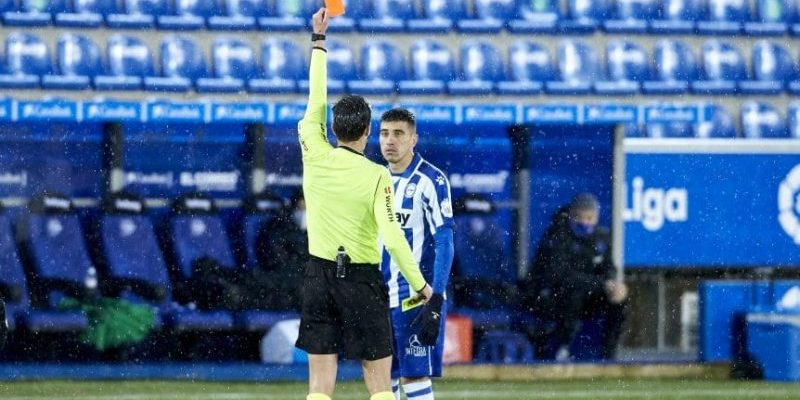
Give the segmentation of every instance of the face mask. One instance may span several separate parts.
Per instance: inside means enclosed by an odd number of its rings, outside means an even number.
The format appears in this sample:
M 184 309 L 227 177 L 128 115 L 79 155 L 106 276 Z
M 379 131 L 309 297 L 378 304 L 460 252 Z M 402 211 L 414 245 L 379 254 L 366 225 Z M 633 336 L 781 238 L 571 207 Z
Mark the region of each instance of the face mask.
M 589 237 L 595 230 L 595 225 L 589 224 L 580 223 L 572 221 L 570 224 L 572 230 L 575 235 L 581 238 Z
M 295 210 L 292 216 L 295 223 L 295 224 L 303 230 L 307 230 L 307 225 L 306 212 L 301 210 Z

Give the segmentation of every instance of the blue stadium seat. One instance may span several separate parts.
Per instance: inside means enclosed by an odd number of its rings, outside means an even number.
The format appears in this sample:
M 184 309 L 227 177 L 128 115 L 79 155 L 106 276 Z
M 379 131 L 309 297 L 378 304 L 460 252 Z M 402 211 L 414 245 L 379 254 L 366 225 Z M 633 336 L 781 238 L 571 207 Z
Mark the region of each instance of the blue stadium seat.
M 703 94 L 732 94 L 736 92 L 739 81 L 747 80 L 747 73 L 743 58 L 737 49 L 732 43 L 716 40 L 709 40 L 702 46 L 702 66 L 700 80 L 693 82 L 691 85 L 693 92 Z
M 353 80 L 348 83 L 349 93 L 367 95 L 394 94 L 397 90 L 397 82 L 407 78 L 406 66 L 402 51 L 391 42 L 378 40 L 368 42 L 362 47 L 359 80 Z
M 788 50 L 783 46 L 779 44 L 766 41 L 760 41 L 753 46 L 752 51 L 752 78 L 755 80 L 740 82 L 739 89 L 742 93 L 749 94 L 780 94 L 789 83 L 798 79 L 798 72 L 796 64 Z
M 245 199 L 243 203 L 243 207 L 245 214 L 238 225 L 236 231 L 238 235 L 237 240 L 237 248 L 244 251 L 243 264 L 249 268 L 254 268 L 259 264 L 258 255 L 259 249 L 267 244 L 263 243 L 262 236 L 267 225 L 283 211 L 283 208 L 287 206 L 288 202 L 276 195 L 269 193 L 263 193 L 265 194 L 253 195 Z
M 790 104 L 787 113 L 787 119 L 788 129 L 790 137 L 797 139 L 800 139 L 800 101 L 795 101 Z
M 704 12 L 702 0 L 663 0 L 661 3 L 660 18 L 650 21 L 650 31 L 654 33 L 675 34 L 689 34 L 693 33 L 696 27 L 696 21 L 701 18 Z
M 210 29 L 223 30 L 251 30 L 257 28 L 257 18 L 267 17 L 267 0 L 230 0 L 222 2 L 223 15 L 215 15 L 208 17 L 207 22 Z
M 769 104 L 753 101 L 746 101 L 741 108 L 741 115 L 742 137 L 751 139 L 774 138 L 788 138 L 789 136 L 785 122 L 775 108 Z
M 166 36 L 160 46 L 160 56 L 161 76 L 145 76 L 144 85 L 145 90 L 152 91 L 185 92 L 189 90 L 198 79 L 207 77 L 208 73 L 202 51 L 196 42 L 186 37 L 174 35 Z
M 595 31 L 599 25 L 603 23 L 604 20 L 608 19 L 609 13 L 609 5 L 607 0 L 568 0 L 568 12 L 569 19 L 565 19 L 560 22 L 560 28 L 563 32 L 570 33 L 587 33 Z
M 217 37 L 212 46 L 212 77 L 198 79 L 196 83 L 197 92 L 218 92 L 235 93 L 243 90 L 248 80 L 255 78 L 258 74 L 255 52 L 245 41 L 231 37 Z
M 281 0 L 272 2 L 271 1 L 268 16 L 259 18 L 258 23 L 260 28 L 269 31 L 301 31 L 305 29 L 310 15 L 318 9 L 319 3 L 312 0 Z
M 508 21 L 515 17 L 517 8 L 516 0 L 473 0 L 473 12 L 472 18 L 461 19 L 455 23 L 460 32 L 479 33 L 496 33 L 501 31 Z
M 3 272 L 0 276 L 0 285 L 9 293 L 5 296 L 7 319 L 10 331 L 21 328 L 36 332 L 51 332 L 74 331 L 85 329 L 88 325 L 88 319 L 80 312 L 67 311 L 63 312 L 54 310 L 48 308 L 32 309 L 31 299 L 29 293 L 29 289 L 19 254 L 17 250 L 10 218 L 4 211 L 0 215 L 0 268 Z
M 695 128 L 696 137 L 701 138 L 734 138 L 737 136 L 733 117 L 731 115 L 725 107 L 712 104 L 705 107 L 705 120 L 697 124 Z
M 261 63 L 263 72 L 261 78 L 251 79 L 248 84 L 249 92 L 266 93 L 293 93 L 297 91 L 297 81 L 307 78 L 307 66 L 303 53 L 294 41 L 271 37 L 263 42 L 261 48 L 262 54 Z
M 557 80 L 546 82 L 545 87 L 548 94 L 561 95 L 581 95 L 590 93 L 594 82 L 601 79 L 601 69 L 598 55 L 595 49 L 585 42 L 580 40 L 565 39 L 560 41 L 557 47 Z
M 795 21 L 796 15 L 796 10 L 792 0 L 757 0 L 755 6 L 755 11 L 753 21 L 746 22 L 744 26 L 744 30 L 748 35 L 757 36 L 780 36 L 785 34 L 789 28 L 789 24 Z
M 107 75 L 95 76 L 94 85 L 96 90 L 141 90 L 143 77 L 154 75 L 154 67 L 150 49 L 138 38 L 117 34 L 109 38 L 107 47 L 108 67 Z
M 66 0 L 19 0 L 19 10 L 12 10 L 8 11 L 3 14 L 3 23 L 8 26 L 45 26 L 51 24 L 53 14 L 61 13 L 66 11 Z
M 549 53 L 539 44 L 523 41 L 518 41 L 509 46 L 509 76 L 510 80 L 498 82 L 497 87 L 498 94 L 505 95 L 532 95 L 540 93 L 543 87 L 543 82 L 551 81 L 554 77 L 553 64 Z
M 107 26 L 113 28 L 120 28 L 143 29 L 150 28 L 155 25 L 156 17 L 167 13 L 168 8 L 167 4 L 167 0 L 122 0 L 122 4 L 123 10 L 119 13 L 108 15 L 106 19 Z
M 52 70 L 52 64 L 48 47 L 38 36 L 27 33 L 14 32 L 8 36 L 5 43 L 5 71 L 0 76 L 0 88 L 21 89 L 37 88 L 40 83 L 40 76 L 50 74 Z
M 697 30 L 700 34 L 723 35 L 731 35 L 740 33 L 743 29 L 743 24 L 750 19 L 750 12 L 748 0 L 707 0 L 706 4 L 707 8 L 705 15 L 706 19 L 697 22 Z
M 496 83 L 505 80 L 505 67 L 499 50 L 493 45 L 486 41 L 467 41 L 460 48 L 460 66 L 457 80 L 448 82 L 448 91 L 450 95 L 458 96 L 467 95 L 487 95 L 492 93 Z
M 328 40 L 326 44 L 328 52 L 328 73 L 329 77 L 328 84 L 328 94 L 340 94 L 345 92 L 347 81 L 357 80 L 358 78 L 354 54 L 350 47 L 342 41 L 336 40 Z M 307 93 L 309 89 L 309 82 L 306 78 L 298 82 L 298 87 L 301 92 Z
M 692 124 L 680 122 L 673 122 L 671 123 L 650 123 L 646 124 L 645 129 L 647 137 L 652 138 L 690 138 L 695 137 L 695 131 Z
M 217 5 L 216 0 L 174 0 L 169 2 L 172 8 L 167 15 L 161 15 L 157 17 L 157 24 L 159 28 L 164 29 L 189 30 L 194 30 L 203 28 L 208 17 L 218 14 Z
M 466 18 L 466 5 L 464 0 L 424 0 L 422 3 L 422 16 L 418 19 L 412 19 L 408 21 L 408 28 L 410 32 L 425 33 L 448 33 L 453 27 L 455 22 Z
M 116 12 L 116 3 L 112 0 L 71 0 L 71 6 L 67 12 L 59 13 L 55 15 L 55 22 L 57 26 L 74 27 L 94 28 L 102 26 L 105 16 Z
M 448 46 L 440 42 L 429 40 L 419 40 L 411 46 L 410 70 L 411 74 L 410 80 L 400 81 L 398 86 L 401 94 L 442 94 L 445 90 L 445 82 L 451 81 L 455 76 L 453 58 Z
M 616 95 L 635 94 L 639 92 L 641 82 L 645 81 L 651 78 L 651 67 L 648 56 L 644 50 L 638 45 L 627 41 L 612 41 L 608 43 L 606 52 L 607 70 L 607 81 L 600 81 L 595 83 L 595 91 L 599 94 Z
M 358 24 L 359 28 L 362 32 L 373 33 L 394 33 L 404 31 L 406 27 L 406 20 L 413 19 L 416 15 L 415 8 L 416 0 L 372 0 L 372 13 L 371 18 L 361 18 Z
M 519 1 L 516 18 L 508 22 L 508 28 L 511 33 L 552 33 L 556 30 L 560 17 L 558 2 L 551 0 L 530 0 L 526 1 Z
M 98 223 L 100 244 L 103 263 L 108 276 L 109 287 L 113 288 L 114 294 L 131 301 L 148 303 L 158 306 L 158 319 L 165 327 L 178 331 L 190 330 L 195 331 L 208 331 L 227 330 L 233 328 L 233 316 L 225 311 L 202 311 L 185 308 L 177 308 L 172 305 L 172 287 L 168 272 L 168 268 L 160 249 L 152 222 L 144 213 L 143 201 L 137 199 L 120 196 L 109 200 L 117 203 L 124 202 L 122 207 L 110 205 L 109 210 L 100 217 Z
M 603 22 L 603 27 L 605 31 L 615 33 L 645 33 L 648 29 L 649 21 L 655 19 L 658 15 L 658 2 L 655 0 L 615 0 L 612 9 L 611 18 Z
M 61 35 L 57 43 L 56 65 L 56 75 L 46 75 L 42 77 L 42 87 L 46 89 L 59 89 L 82 90 L 91 88 L 91 81 L 94 77 L 103 73 L 102 55 L 98 46 L 87 36 L 68 33 Z
M 694 55 L 688 45 L 682 42 L 678 42 L 673 40 L 661 40 L 656 44 L 653 56 L 655 68 L 653 80 L 642 82 L 642 88 L 643 92 L 649 94 L 680 94 L 689 91 L 689 83 L 696 80 L 698 76 L 697 64 Z
M 645 133 L 644 126 L 639 124 L 625 124 L 624 126 L 625 138 L 639 138 L 644 137 Z
M 330 20 L 328 31 L 336 33 L 343 32 L 350 32 L 354 31 L 359 21 L 363 18 L 372 18 L 372 1 L 360 1 L 342 0 L 346 8 L 346 13 L 343 15 Z

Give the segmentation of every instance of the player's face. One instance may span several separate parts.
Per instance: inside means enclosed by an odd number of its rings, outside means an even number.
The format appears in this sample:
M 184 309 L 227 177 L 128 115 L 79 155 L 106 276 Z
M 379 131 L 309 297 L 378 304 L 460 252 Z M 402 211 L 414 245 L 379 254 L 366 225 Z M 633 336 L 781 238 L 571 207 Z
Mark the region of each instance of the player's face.
M 389 122 L 383 121 L 380 126 L 380 136 L 379 140 L 382 154 L 385 159 L 390 163 L 397 163 L 412 157 L 414 147 L 417 141 L 417 135 L 406 121 L 393 121 Z
M 590 226 L 596 226 L 599 221 L 599 215 L 597 211 L 591 210 L 579 210 L 572 213 L 571 217 L 574 222 L 585 225 Z

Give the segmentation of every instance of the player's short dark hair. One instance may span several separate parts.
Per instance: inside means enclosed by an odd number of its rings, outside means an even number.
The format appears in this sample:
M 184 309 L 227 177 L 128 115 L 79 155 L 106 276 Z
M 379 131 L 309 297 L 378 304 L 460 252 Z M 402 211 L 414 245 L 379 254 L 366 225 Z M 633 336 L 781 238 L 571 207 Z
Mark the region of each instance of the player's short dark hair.
M 381 122 L 396 122 L 400 121 L 405 122 L 414 130 L 416 129 L 416 119 L 413 113 L 407 109 L 403 108 L 393 108 L 383 113 L 381 117 Z
M 333 110 L 334 117 L 333 122 L 333 130 L 338 140 L 348 142 L 356 141 L 362 136 L 368 127 L 371 121 L 371 110 L 369 105 L 363 97 L 355 95 L 348 95 L 343 97 L 334 105 Z

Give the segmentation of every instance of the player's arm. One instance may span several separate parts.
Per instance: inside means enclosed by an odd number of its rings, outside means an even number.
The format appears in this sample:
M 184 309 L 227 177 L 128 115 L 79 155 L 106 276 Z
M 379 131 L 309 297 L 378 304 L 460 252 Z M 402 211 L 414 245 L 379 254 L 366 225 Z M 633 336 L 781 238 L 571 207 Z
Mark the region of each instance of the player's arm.
M 454 254 L 454 226 L 449 182 L 442 174 L 431 189 L 426 190 L 423 200 L 426 204 L 422 207 L 425 212 L 434 239 L 435 249 L 433 293 L 441 294 L 445 292 L 449 280 Z
M 394 193 L 388 170 L 382 169 L 379 182 L 376 188 L 373 209 L 375 220 L 385 248 L 397 264 L 402 274 L 409 283 L 412 289 L 421 293 L 427 284 L 415 260 L 401 227 L 396 221 L 393 206 Z
M 307 107 L 303 118 L 298 125 L 299 137 L 304 160 L 317 155 L 326 153 L 333 148 L 327 140 L 326 132 L 327 112 L 327 52 L 324 38 L 312 40 L 312 48 L 309 72 L 309 95 Z M 322 8 L 312 18 L 313 29 L 314 35 L 324 35 L 328 26 L 328 17 Z

